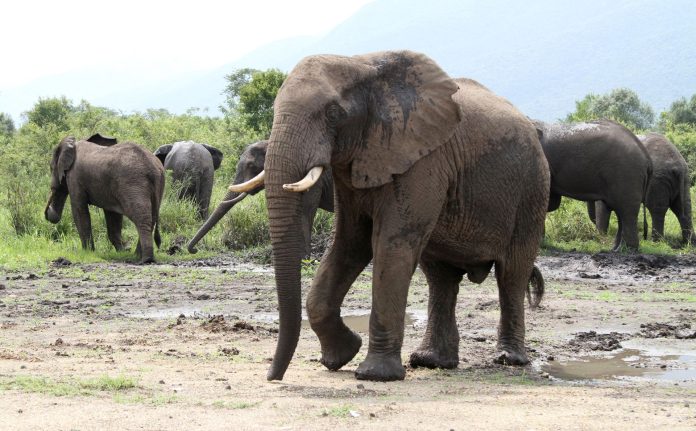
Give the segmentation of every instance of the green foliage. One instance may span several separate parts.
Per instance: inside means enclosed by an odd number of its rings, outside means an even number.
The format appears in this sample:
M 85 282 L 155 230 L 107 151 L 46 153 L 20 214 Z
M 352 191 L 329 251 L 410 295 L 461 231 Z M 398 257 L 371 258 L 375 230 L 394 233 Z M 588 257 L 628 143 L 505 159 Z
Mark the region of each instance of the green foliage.
M 14 122 L 9 114 L 4 113 L 0 112 L 0 136 L 7 136 L 12 135 L 15 131 L 15 127 Z
M 273 120 L 273 103 L 279 89 L 287 75 L 276 68 L 263 71 L 245 68 L 237 70 L 231 74 L 226 76 L 228 83 L 224 91 L 226 98 L 226 105 L 223 110 L 227 116 L 237 113 L 243 126 L 255 133 L 262 138 L 267 137 L 270 133 Z M 229 126 L 235 126 L 232 122 Z
M 45 127 L 49 125 L 53 125 L 61 131 L 65 131 L 69 130 L 68 120 L 77 111 L 71 101 L 64 96 L 58 98 L 40 98 L 38 102 L 34 105 L 33 109 L 24 113 L 27 121 L 35 124 L 40 127 Z
M 654 124 L 655 116 L 653 109 L 646 103 L 641 101 L 636 92 L 627 88 L 617 88 L 606 94 L 600 95 L 590 93 L 581 100 L 576 102 L 576 110 L 568 115 L 565 120 L 571 122 L 577 122 L 586 121 L 603 118 L 614 120 L 623 124 L 633 130 L 645 130 L 650 128 Z
M 671 125 L 676 125 L 687 124 L 692 126 L 696 126 L 696 94 L 693 94 L 690 99 L 683 97 L 673 102 L 668 111 L 661 112 L 660 125 L 663 130 Z
M 696 184 L 696 124 L 681 123 L 675 124 L 668 122 L 666 125 L 665 135 L 678 149 L 688 164 L 691 185 Z

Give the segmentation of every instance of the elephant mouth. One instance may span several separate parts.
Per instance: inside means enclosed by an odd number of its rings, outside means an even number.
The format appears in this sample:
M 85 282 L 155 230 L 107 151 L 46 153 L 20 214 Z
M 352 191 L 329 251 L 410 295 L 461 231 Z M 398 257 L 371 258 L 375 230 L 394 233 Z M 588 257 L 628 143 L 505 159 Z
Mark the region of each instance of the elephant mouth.
M 48 205 L 45 211 L 45 216 L 46 220 L 54 224 L 58 223 L 59 222 L 61 217 L 59 213 L 55 211 L 51 205 Z

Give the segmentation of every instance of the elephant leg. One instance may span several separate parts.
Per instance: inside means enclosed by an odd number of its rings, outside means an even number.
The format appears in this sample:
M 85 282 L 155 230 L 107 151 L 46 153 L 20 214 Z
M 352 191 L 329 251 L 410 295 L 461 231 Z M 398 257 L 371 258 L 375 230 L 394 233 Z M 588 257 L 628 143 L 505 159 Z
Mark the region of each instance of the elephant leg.
M 621 234 L 616 236 L 619 238 L 618 245 L 615 242 L 615 251 L 618 251 L 623 241 L 629 249 L 633 251 L 637 251 L 639 247 L 638 228 L 637 222 L 640 206 L 640 202 L 636 205 L 633 205 L 619 209 L 616 209 L 617 216 L 619 220 L 619 230 Z
M 590 219 L 593 224 L 596 224 L 596 218 L 595 201 L 588 201 L 586 202 L 588 215 Z
M 552 192 L 550 195 L 547 212 L 551 212 L 556 210 L 560 207 L 562 196 L 558 194 Z
M 603 234 L 607 235 L 611 214 L 611 208 L 603 201 L 595 201 L 595 205 L 594 205 L 596 217 L 596 229 Z
M 324 256 L 315 276 L 307 300 L 307 312 L 310 325 L 320 340 L 322 354 L 321 363 L 331 370 L 338 370 L 356 355 L 362 344 L 360 336 L 347 327 L 340 316 L 341 305 L 345 296 L 353 282 L 373 257 L 370 242 L 372 227 L 370 221 L 366 219 L 346 218 L 343 213 L 337 213 L 335 240 Z
M 680 225 L 682 236 L 682 246 L 690 243 L 696 243 L 693 232 L 693 224 L 691 214 L 691 208 L 689 204 L 687 208 L 685 208 L 680 195 L 670 203 L 670 208 L 677 218 Z
M 71 199 L 71 204 L 73 220 L 81 240 L 82 248 L 94 250 L 95 248 L 94 242 L 92 234 L 91 221 L 88 205 L 75 198 L 76 199 Z
M 529 363 L 524 343 L 525 337 L 525 327 L 524 300 L 529 276 L 532 272 L 534 260 L 534 255 L 527 256 L 513 244 L 509 247 L 510 251 L 504 261 L 495 262 L 495 271 L 498 288 L 501 313 L 498 329 L 498 340 L 497 347 L 499 352 L 496 357 L 494 362 L 507 365 L 524 365 Z
M 664 239 L 664 221 L 667 211 L 667 207 L 654 207 L 649 209 L 650 213 L 652 222 L 651 237 L 652 241 L 659 241 Z
M 410 355 L 410 365 L 414 367 L 422 366 L 430 368 L 456 368 L 459 362 L 458 348 L 459 344 L 459 335 L 456 323 L 455 309 L 459 285 L 464 275 L 464 271 L 443 262 L 437 262 L 421 257 L 420 265 L 427 278 L 429 289 L 428 322 L 424 337 L 419 348 Z
M 123 241 L 121 235 L 122 229 L 123 215 L 118 213 L 112 212 L 104 209 L 104 213 L 107 229 L 107 234 L 110 241 L 117 251 L 120 251 L 124 249 Z

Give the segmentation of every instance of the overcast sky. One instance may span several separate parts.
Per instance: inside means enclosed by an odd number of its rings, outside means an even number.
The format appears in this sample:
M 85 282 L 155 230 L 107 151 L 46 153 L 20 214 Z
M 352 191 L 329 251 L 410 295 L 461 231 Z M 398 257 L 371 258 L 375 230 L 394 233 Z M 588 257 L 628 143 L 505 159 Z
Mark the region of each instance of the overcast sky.
M 319 35 L 326 32 L 351 15 L 370 0 L 255 0 L 249 1 L 225 0 L 126 0 L 112 1 L 90 0 L 8 0 L 1 6 L 3 21 L 0 25 L 3 65 L 0 69 L 0 90 L 20 86 L 40 77 L 82 69 L 87 61 L 92 66 L 112 67 L 116 73 L 122 68 L 137 68 L 142 75 L 155 79 L 168 73 L 210 69 L 228 63 L 260 46 L 272 41 L 300 35 Z

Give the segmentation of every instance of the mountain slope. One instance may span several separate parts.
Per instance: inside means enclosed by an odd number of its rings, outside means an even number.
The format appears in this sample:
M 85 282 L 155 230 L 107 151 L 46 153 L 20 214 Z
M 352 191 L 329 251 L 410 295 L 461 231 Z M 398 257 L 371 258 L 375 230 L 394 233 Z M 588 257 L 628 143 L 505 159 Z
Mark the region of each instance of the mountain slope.
M 587 0 L 583 2 L 560 2 L 556 0 L 530 0 L 522 3 L 505 0 L 429 0 L 376 0 L 363 8 L 323 37 L 303 37 L 278 41 L 256 50 L 231 64 L 211 71 L 172 77 L 163 81 L 145 81 L 133 76 L 115 76 L 107 71 L 103 74 L 86 72 L 77 79 L 73 76 L 54 77 L 0 94 L 0 111 L 19 112 L 30 108 L 39 96 L 64 95 L 73 99 L 87 98 L 90 102 L 126 111 L 163 107 L 180 113 L 191 107 L 208 107 L 213 115 L 223 100 L 224 75 L 239 67 L 276 68 L 289 71 L 303 56 L 320 53 L 351 55 L 386 49 L 407 49 L 424 52 L 436 60 L 450 75 L 474 78 L 510 100 L 529 116 L 550 120 L 561 118 L 574 109 L 574 102 L 590 92 L 602 93 L 621 86 L 632 88 L 659 113 L 677 98 L 696 93 L 696 2 L 689 0 Z

